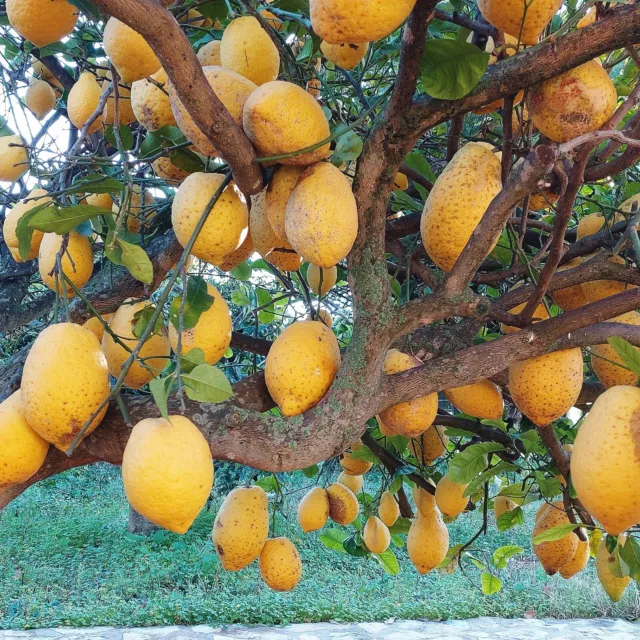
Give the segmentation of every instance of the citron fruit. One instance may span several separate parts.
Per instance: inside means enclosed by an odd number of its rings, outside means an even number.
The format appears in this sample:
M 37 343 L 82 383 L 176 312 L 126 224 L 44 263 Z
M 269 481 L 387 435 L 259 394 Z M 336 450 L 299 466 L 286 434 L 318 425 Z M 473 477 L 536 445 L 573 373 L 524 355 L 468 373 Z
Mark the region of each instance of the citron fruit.
M 359 475 L 350 475 L 343 471 L 342 471 L 337 478 L 337 482 L 345 486 L 350 489 L 353 493 L 357 495 L 362 489 L 364 482 L 363 476 Z
M 577 29 L 581 29 L 592 24 L 596 21 L 597 15 L 597 9 L 594 5 L 587 10 L 584 16 L 580 19 L 576 26 Z
M 265 199 L 266 215 L 276 236 L 282 241 L 287 242 L 287 238 L 285 226 L 285 217 L 287 204 L 292 192 L 296 185 L 300 176 L 304 172 L 304 167 L 282 165 L 276 169 L 273 173 L 266 192 Z
M 105 52 L 125 83 L 128 84 L 152 75 L 160 69 L 161 64 L 150 46 L 140 34 L 130 27 L 111 16 L 105 26 L 103 36 L 103 45 Z
M 526 4 L 521 0 L 478 0 L 478 6 L 483 16 L 490 24 L 529 45 L 536 44 L 542 32 L 562 5 L 562 0 L 539 0 Z
M 87 195 L 86 199 L 86 203 L 92 206 L 98 207 L 107 210 L 112 210 L 113 204 L 113 199 L 110 193 L 102 193 L 100 194 L 91 194 Z
M 449 438 L 445 433 L 445 428 L 439 425 L 434 425 L 419 436 L 410 440 L 409 445 L 410 449 L 420 464 L 425 464 L 430 465 L 447 451 L 447 446 L 449 442 Z
M 354 42 L 371 42 L 386 37 L 398 28 L 407 19 L 417 0 L 395 0 L 391 3 L 387 0 L 366 0 L 355 3 L 344 0 L 311 0 L 310 7 L 312 26 L 315 33 L 329 43 L 336 44 Z
M 412 495 L 419 515 L 426 516 L 430 516 L 433 511 L 438 511 L 434 493 L 428 491 L 422 487 L 415 485 L 412 490 Z M 434 492 L 436 487 L 431 479 L 428 479 L 427 482 L 434 487 Z
M 43 47 L 58 41 L 67 36 L 73 31 L 78 20 L 79 10 L 66 0 L 6 0 L 6 7 L 7 16 L 11 27 L 24 38 L 38 47 Z
M 257 486 L 247 487 L 239 487 L 231 491 L 224 500 L 216 516 L 213 527 L 213 543 L 223 568 L 228 571 L 238 571 L 247 566 L 259 557 L 267 541 L 269 529 L 269 516 L 267 496 L 263 489 Z
M 578 431 L 571 457 L 571 480 L 579 498 L 587 509 L 602 525 L 609 534 L 617 535 L 640 521 L 640 496 L 637 489 L 640 478 L 640 426 L 637 421 L 640 410 L 640 388 L 623 385 L 610 388 L 597 398 Z
M 546 510 L 548 508 L 551 506 L 549 503 L 545 502 L 541 503 L 536 512 L 534 520 L 537 521 Z M 559 508 L 564 508 L 562 504 Z
M 341 358 L 337 338 L 323 323 L 316 321 L 300 321 L 292 324 L 286 328 L 273 344 L 266 359 L 265 374 L 266 383 L 270 394 L 281 410 L 284 416 L 298 415 L 312 408 L 321 401 L 329 389 L 340 366 Z
M 325 296 L 336 284 L 338 275 L 336 266 L 326 269 L 320 267 L 314 264 L 310 263 L 307 270 L 307 282 L 311 290 L 318 296 Z
M 598 61 L 592 60 L 566 72 L 555 76 L 539 85 L 529 89 L 527 102 L 533 123 L 544 135 L 556 142 L 564 142 L 598 129 L 607 122 L 614 112 L 617 104 L 617 91 L 607 72 Z
M 626 200 L 621 204 L 619 208 L 623 211 L 627 213 L 637 212 L 640 208 L 640 193 L 632 196 Z M 617 222 L 617 215 L 616 220 Z
M 441 512 L 450 518 L 454 518 L 464 511 L 469 502 L 469 498 L 462 496 L 468 485 L 454 482 L 450 479 L 448 475 L 444 475 L 439 481 L 436 486 L 435 497 L 436 504 Z
M 257 19 L 252 16 L 242 16 L 231 21 L 224 31 L 220 46 L 220 57 L 221 65 L 247 78 L 259 86 L 277 79 L 280 65 L 280 56 L 277 48 L 266 31 L 262 27 Z
M 131 106 L 137 121 L 148 130 L 154 131 L 165 126 L 176 126 L 176 120 L 173 113 L 168 92 L 168 80 L 166 72 L 162 68 L 149 77 L 157 84 L 155 84 L 146 78 L 133 82 L 131 89 Z
M 550 317 L 545 305 L 542 301 L 535 309 L 531 319 L 532 324 L 538 321 L 546 320 Z M 515 316 L 523 311 L 527 303 L 524 302 L 509 310 L 510 314 Z M 511 333 L 520 331 L 519 327 L 512 326 L 501 324 L 501 330 L 505 333 Z M 520 287 L 523 283 L 519 283 L 514 286 L 512 290 Z
M 594 280 L 596 281 L 585 282 L 581 284 L 583 293 L 588 302 L 594 302 L 618 294 L 636 286 L 615 280 Z M 609 258 L 610 263 L 625 264 L 625 259 L 617 255 Z
M 619 222 L 624 221 L 624 216 L 616 212 L 615 216 L 605 216 L 600 212 L 595 212 L 581 218 L 577 226 L 576 231 L 577 241 L 587 236 L 595 234 L 600 231 L 603 227 L 610 228 Z
M 120 125 L 127 125 L 136 121 L 136 117 L 132 107 L 131 88 L 123 86 L 119 83 L 118 90 L 118 120 Z M 115 122 L 115 96 L 113 90 L 103 109 L 102 120 L 105 125 L 113 125 Z
M 496 521 L 503 515 L 508 512 L 515 510 L 518 506 L 514 501 L 509 498 L 505 496 L 497 496 L 494 500 L 494 514 Z
M 592 353 L 591 364 L 594 372 L 600 381 L 607 389 L 619 385 L 635 385 L 638 377 L 637 374 L 627 368 L 618 354 L 609 344 L 594 345 L 591 349 Z M 640 315 L 635 310 L 612 319 L 610 322 L 616 322 L 636 326 L 640 326 Z
M 204 74 L 211 88 L 238 125 L 242 124 L 243 110 L 248 99 L 255 90 L 257 86 L 254 82 L 230 69 L 219 66 L 208 66 L 203 68 Z M 169 93 L 172 110 L 177 124 L 187 139 L 191 141 L 204 155 L 211 156 L 217 155 L 217 151 L 206 135 L 201 132 L 177 94 L 173 85 L 169 82 Z
M 313 314 L 309 313 L 304 319 L 311 320 L 316 319 L 326 325 L 330 330 L 333 326 L 333 318 L 329 310 L 325 306 L 320 305 L 319 307 L 314 307 Z
M 193 172 L 185 171 L 174 163 L 170 157 L 160 157 L 153 161 L 152 166 L 157 177 L 173 183 L 180 184 Z
M 274 156 L 292 154 L 320 143 L 330 136 L 329 122 L 322 108 L 314 98 L 302 88 L 290 82 L 274 81 L 264 84 L 254 91 L 244 105 L 243 124 L 245 132 L 261 156 Z M 325 158 L 331 149 L 328 141 L 317 149 L 277 160 L 282 164 L 307 165 Z
M 534 552 L 548 575 L 554 575 L 565 565 L 572 560 L 577 550 L 579 540 L 575 532 L 568 532 L 565 536 L 558 540 L 549 541 L 538 544 L 533 543 Z M 549 529 L 562 525 L 571 523 L 561 502 L 556 502 L 543 511 L 536 521 L 532 534 L 532 541 L 538 535 Z
M 347 487 L 338 483 L 333 483 L 326 490 L 329 502 L 329 517 L 338 524 L 343 525 L 348 525 L 355 521 L 359 512 L 359 504 L 355 494 Z
M 282 31 L 284 28 L 284 23 L 272 12 L 268 10 L 261 10 L 259 13 L 264 19 L 270 27 L 278 31 Z
M 444 393 L 448 401 L 461 412 L 479 419 L 485 419 L 498 420 L 502 418 L 504 407 L 504 403 L 501 391 L 498 386 L 489 380 L 482 380 L 478 382 L 460 387 L 447 389 Z
M 197 53 L 197 57 L 203 67 L 206 66 L 221 66 L 221 57 L 220 53 L 221 43 L 219 40 L 214 40 L 205 44 Z
M 606 547 L 606 541 L 604 538 L 599 544 L 596 556 L 596 569 L 599 580 L 603 588 L 609 597 L 613 602 L 619 602 L 624 594 L 631 581 L 631 576 L 618 577 L 613 571 L 612 567 L 616 564 L 616 557 L 608 551 Z M 626 536 L 621 535 L 618 540 L 619 545 L 623 546 L 626 541 Z
M 61 258 L 62 271 L 79 290 L 87 283 L 93 273 L 93 252 L 89 239 L 73 230 L 69 235 L 68 243 L 65 251 Z M 44 284 L 56 292 L 56 274 L 50 274 L 56 266 L 56 258 L 62 246 L 63 236 L 52 233 L 44 233 L 39 249 L 38 263 L 40 275 Z M 75 297 L 75 292 L 62 276 L 62 274 L 57 274 L 57 290 L 59 295 L 63 295 L 66 286 L 67 298 Z
M 572 559 L 561 567 L 559 571 L 560 575 L 565 579 L 569 579 L 581 571 L 587 566 L 590 555 L 589 538 L 582 540 L 578 539 L 578 543 L 576 550 Z
M 198 348 L 203 351 L 205 361 L 211 365 L 217 363 L 224 355 L 231 343 L 232 329 L 232 318 L 227 304 L 216 287 L 207 283 L 207 294 L 213 297 L 213 302 L 210 308 L 201 314 L 194 328 L 183 330 L 181 344 L 182 354 L 188 354 L 191 349 Z M 173 322 L 169 322 L 169 340 L 172 348 L 177 354 L 178 332 Z
M 136 316 L 144 311 L 151 304 L 147 301 L 134 302 L 127 300 L 115 312 L 109 323 L 110 329 L 129 350 L 117 343 L 109 332 L 105 332 L 102 339 L 102 349 L 107 359 L 110 373 L 116 379 L 120 376 L 122 368 L 130 355 L 130 351 L 136 348 L 139 339 L 133 334 L 137 321 Z M 169 341 L 164 334 L 153 333 L 140 349 L 138 356 L 129 369 L 124 380 L 124 385 L 131 388 L 138 389 L 145 385 L 160 374 L 167 364 L 170 351 Z
M 551 295 L 554 303 L 561 307 L 564 311 L 568 311 L 576 309 L 589 303 L 582 289 L 582 285 L 578 284 L 555 291 Z M 582 262 L 581 258 L 577 258 L 572 260 L 565 265 L 561 266 L 556 270 L 559 272 L 579 266 Z
M 380 417 L 391 430 L 400 435 L 411 438 L 415 438 L 427 430 L 432 424 L 437 414 L 438 402 L 437 392 L 432 394 L 394 405 L 381 412 Z M 414 356 L 403 353 L 395 349 L 390 349 L 385 356 L 384 370 L 387 375 L 399 373 L 422 365 L 421 361 Z
M 367 473 L 372 468 L 372 463 L 366 460 L 361 460 L 353 457 L 352 453 L 344 452 L 340 460 L 340 465 L 346 474 L 354 476 L 361 476 Z M 359 441 L 351 447 L 353 453 L 362 447 L 362 443 Z
M 19 252 L 19 242 L 16 233 L 16 229 L 19 221 L 23 215 L 32 209 L 43 204 L 51 202 L 51 199 L 45 190 L 41 189 L 34 189 L 29 193 L 25 199 L 20 201 L 6 212 L 2 230 L 5 244 L 11 253 L 16 262 L 23 262 Z M 43 235 L 41 231 L 34 229 L 32 234 L 29 251 L 26 260 L 33 260 L 38 254 Z
M 356 67 L 363 59 L 368 51 L 369 43 L 351 43 L 331 44 L 327 42 L 322 42 L 320 48 L 326 58 L 337 66 L 346 70 L 350 70 Z
M 303 497 L 298 506 L 297 513 L 297 519 L 300 526 L 305 533 L 320 530 L 325 526 L 329 516 L 329 500 L 326 491 L 320 487 L 314 487 Z
M 240 246 L 234 251 L 226 255 L 220 260 L 213 263 L 223 271 L 230 271 L 232 270 L 247 260 L 254 252 L 254 246 L 251 234 L 247 230 L 246 235 Z
M 297 548 L 286 536 L 267 540 L 259 556 L 259 567 L 262 578 L 267 586 L 276 592 L 290 592 L 300 581 L 302 574 L 302 563 Z
M 404 173 L 398 172 L 394 179 L 394 189 L 403 191 L 408 189 L 409 185 L 408 178 Z
M 426 251 L 437 266 L 446 271 L 450 271 L 465 247 L 474 230 L 484 215 L 493 198 L 501 191 L 501 162 L 498 156 L 482 143 L 469 143 L 458 151 L 438 178 L 427 199 L 421 218 L 421 232 Z
M 112 211 L 118 218 L 122 217 L 126 217 L 126 226 L 127 230 L 133 233 L 138 233 L 141 229 L 149 227 L 150 224 L 157 212 L 151 208 L 155 201 L 153 194 L 149 189 L 144 189 L 144 197 L 142 187 L 138 184 L 133 184 L 129 191 L 128 200 L 125 207 L 124 196 L 120 197 L 118 203 L 114 202 L 111 206 Z
M 96 316 L 93 316 L 87 320 L 82 326 L 90 331 L 101 341 L 103 336 L 105 332 L 105 328 L 103 324 Z M 113 314 L 105 314 L 101 317 L 107 324 L 112 319 Z
M 559 200 L 560 193 L 556 193 L 550 190 L 544 190 L 542 191 L 531 194 L 529 201 L 529 210 L 534 211 L 546 210 L 548 209 Z
M 34 60 L 31 66 L 34 77 L 45 81 L 49 84 L 56 90 L 62 92 L 63 86 L 46 65 L 39 60 L 35 59 Z
M 190 527 L 206 503 L 213 487 L 214 469 L 210 449 L 206 439 L 194 424 L 186 417 L 174 415 L 167 418 L 147 418 L 137 423 L 132 431 L 124 452 L 122 464 L 122 477 L 128 501 L 137 512 L 155 524 L 175 533 L 184 534 Z
M 35 80 L 30 85 L 25 96 L 25 104 L 34 114 L 40 121 L 55 108 L 57 98 L 54 90 L 45 80 Z
M 248 212 L 245 200 L 234 183 L 230 183 L 225 189 L 211 210 L 192 248 L 192 254 L 204 261 L 214 263 L 219 262 L 227 255 L 235 251 L 241 244 L 248 225 Z M 221 174 L 207 174 L 198 172 L 190 175 L 180 186 L 173 200 L 171 220 L 178 241 L 184 248 L 188 243 L 190 238 L 213 196 L 225 180 Z
M 49 448 L 49 443 L 34 431 L 25 420 L 22 404 L 21 392 L 19 389 L 0 404 L 0 488 L 10 485 L 23 483 L 30 479 L 40 468 L 44 462 Z
M 509 367 L 509 389 L 514 402 L 520 411 L 538 426 L 544 426 L 565 415 L 578 399 L 583 384 L 583 367 L 581 348 L 573 348 L 554 352 L 515 363 Z
M 106 359 L 100 348 L 100 343 L 92 332 L 74 323 L 59 323 L 46 328 L 38 335 L 26 358 L 21 385 L 24 416 L 31 427 L 43 438 L 64 452 L 83 428 L 85 424 L 109 395 L 109 375 Z M 99 425 L 107 410 L 106 405 L 94 419 L 85 435 L 89 434 Z
M 434 509 L 427 515 L 418 515 L 411 525 L 407 537 L 407 551 L 410 559 L 420 574 L 428 573 L 440 565 L 446 557 L 449 547 L 449 534 L 440 514 Z
M 371 553 L 380 554 L 387 550 L 390 544 L 391 539 L 389 530 L 382 520 L 375 516 L 370 516 L 367 521 L 364 527 L 362 537 L 367 548 Z
M 67 100 L 67 110 L 70 120 L 76 128 L 81 129 L 95 112 L 98 106 L 102 94 L 102 90 L 98 82 L 92 73 L 85 71 L 80 76 L 78 80 L 73 86 L 70 91 Z M 89 127 L 88 132 L 93 133 L 99 130 L 102 126 L 101 120 L 98 116 Z
M 29 168 L 29 160 L 27 151 L 25 147 L 20 145 L 26 144 L 19 135 L 12 135 L 0 137 L 0 181 L 5 182 L 15 182 L 25 174 Z
M 378 509 L 378 514 L 381 521 L 388 527 L 392 527 L 400 516 L 400 509 L 398 503 L 390 491 L 387 490 L 382 493 Z

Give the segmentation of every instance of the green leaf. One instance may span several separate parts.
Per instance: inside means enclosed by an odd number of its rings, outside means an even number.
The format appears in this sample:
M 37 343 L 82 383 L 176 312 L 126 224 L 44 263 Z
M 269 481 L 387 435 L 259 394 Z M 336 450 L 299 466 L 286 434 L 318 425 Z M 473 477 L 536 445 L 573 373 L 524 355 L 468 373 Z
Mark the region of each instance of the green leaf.
M 166 419 L 168 419 L 168 400 L 174 385 L 174 377 L 166 377 L 164 378 L 155 378 L 149 382 L 149 388 L 162 416 Z
M 394 200 L 400 204 L 402 209 L 417 212 L 421 212 L 423 209 L 423 205 L 419 202 L 404 192 L 404 191 L 397 190 L 393 192 Z
M 423 90 L 432 97 L 447 100 L 456 100 L 462 98 L 473 90 L 485 72 L 490 58 L 489 54 L 472 44 L 455 40 L 432 39 L 425 42 L 425 50 L 421 61 L 420 76 L 420 83 Z
M 403 484 L 403 475 L 397 475 L 390 484 L 388 488 L 389 492 L 394 495 L 399 491 Z
M 250 300 L 247 295 L 244 289 L 238 289 L 233 291 L 231 295 L 231 302 L 238 306 L 246 306 L 250 304 Z
M 560 494 L 562 489 L 562 485 L 556 478 L 546 477 L 542 471 L 537 471 L 534 473 L 541 493 L 545 498 L 550 499 Z
M 524 513 L 521 507 L 516 507 L 518 508 L 506 512 L 499 517 L 496 522 L 498 531 L 503 532 L 513 527 L 524 523 Z
M 400 567 L 397 558 L 394 553 L 391 549 L 387 549 L 387 550 L 380 554 L 373 554 L 373 556 L 379 563 L 383 568 L 387 574 L 394 576 L 398 575 L 400 571 Z
M 134 145 L 134 138 L 131 130 L 128 126 L 120 124 L 119 129 L 119 133 L 122 146 L 124 151 L 129 151 L 133 149 Z M 111 145 L 117 148 L 117 142 L 113 125 L 110 125 L 105 128 L 104 137 Z
M 196 326 L 200 318 L 201 314 L 209 310 L 214 303 L 214 297 L 208 293 L 207 284 L 203 277 L 197 276 L 190 276 L 187 281 L 187 291 L 186 298 L 184 302 L 183 325 L 183 330 L 190 330 Z M 173 299 L 170 306 L 169 319 L 177 331 L 179 327 L 180 312 L 183 298 L 181 294 Z
M 206 364 L 204 352 L 201 348 L 192 348 L 189 352 L 183 355 L 180 359 L 180 365 L 182 373 L 191 373 L 198 365 Z
M 233 269 L 230 272 L 233 277 L 237 279 L 242 281 L 246 281 L 250 280 L 252 273 L 252 266 L 246 261 L 245 261 Z
M 334 528 L 323 531 L 319 536 L 319 539 L 322 544 L 329 549 L 337 551 L 341 553 L 347 553 L 343 544 L 349 535 L 349 534 L 339 529 Z
M 381 464 L 379 458 L 372 452 L 370 448 L 365 445 L 362 445 L 356 450 L 351 453 L 351 457 L 356 460 L 361 460 L 370 462 L 374 464 Z
M 578 525 L 571 523 L 564 523 L 548 529 L 534 536 L 533 541 L 534 546 L 546 542 L 550 542 L 559 540 L 565 537 L 578 528 Z
M 46 233 L 55 233 L 62 235 L 70 232 L 77 226 L 85 221 L 100 215 L 112 216 L 112 211 L 85 204 L 74 205 L 66 207 L 59 207 L 54 204 L 50 204 L 39 210 L 36 215 L 31 218 L 28 224 L 32 229 L 36 229 Z
M 536 429 L 531 429 L 531 430 L 521 433 L 519 437 L 524 445 L 527 454 L 535 453 L 544 454 L 546 451 L 538 433 Z
M 498 577 L 491 574 L 487 572 L 483 572 L 481 576 L 481 582 L 482 590 L 483 594 L 488 595 L 492 595 L 500 591 L 502 587 L 502 582 Z
M 390 532 L 395 535 L 408 533 L 410 527 L 412 523 L 410 519 L 399 517 L 396 521 L 389 529 Z
M 43 204 L 34 206 L 23 214 L 18 221 L 16 228 L 16 234 L 19 245 L 19 253 L 22 259 L 26 260 L 29 254 L 31 247 L 31 241 L 34 229 L 29 224 L 32 218 L 40 211 L 48 207 L 50 203 L 45 203 Z
M 344 162 L 349 162 L 355 160 L 361 155 L 363 148 L 363 140 L 358 134 L 353 131 L 348 131 L 338 138 L 336 143 L 336 147 L 332 157 L 332 163 L 337 166 L 338 166 Z
M 497 443 L 489 442 L 473 444 L 454 456 L 450 463 L 448 474 L 452 481 L 461 484 L 468 484 L 477 475 L 486 469 L 488 463 L 487 458 L 488 453 L 505 450 L 503 446 Z
M 626 367 L 638 376 L 640 376 L 640 350 L 639 350 L 621 337 L 615 336 L 608 338 L 608 343 L 617 353 Z
M 272 300 L 272 296 L 264 289 L 258 286 L 256 292 L 258 307 L 262 307 L 258 313 L 258 317 L 261 324 L 270 324 L 275 319 L 274 310 L 274 306 Z
M 522 553 L 524 551 L 521 547 L 514 545 L 507 545 L 499 548 L 494 551 L 492 559 L 494 566 L 498 569 L 502 569 L 506 568 L 509 560 L 516 555 Z
M 195 153 L 187 149 L 178 149 L 175 153 L 170 156 L 171 163 L 178 168 L 188 173 L 200 172 L 204 170 L 204 165 L 200 157 Z
M 624 545 L 619 552 L 621 560 L 625 562 L 629 569 L 628 575 L 630 575 L 635 582 L 640 582 L 640 544 L 636 538 L 629 536 Z
M 367 556 L 368 552 L 364 547 L 362 541 L 361 537 L 358 533 L 350 535 L 343 543 L 344 548 L 348 554 L 354 557 L 363 557 Z
M 134 314 L 134 318 L 133 333 L 136 338 L 140 338 L 146 329 L 156 310 L 156 305 L 150 304 Z M 162 314 L 160 314 L 156 320 L 154 328 L 152 333 L 163 335 L 164 329 Z
M 115 178 L 96 173 L 92 173 L 85 176 L 80 180 L 74 183 L 67 191 L 68 194 L 92 194 L 115 193 L 121 192 L 124 188 L 124 184 Z
M 147 254 L 143 248 L 139 246 L 126 241 L 118 237 L 117 240 L 118 245 L 122 252 L 121 255 L 122 264 L 126 267 L 135 279 L 146 284 L 151 284 L 153 280 L 153 266 Z
M 421 154 L 417 152 L 411 152 L 406 156 L 405 161 L 408 166 L 419 173 L 430 181 L 434 183 L 437 179 L 427 159 Z
M 267 493 L 273 492 L 277 492 L 279 487 L 278 482 L 275 476 L 272 473 L 271 475 L 265 476 L 257 480 L 255 484 L 263 489 Z
M 457 556 L 464 545 L 460 543 L 449 548 L 449 549 L 444 559 L 438 567 L 439 568 L 443 568 L 447 567 L 456 556 Z
M 186 387 L 187 396 L 192 400 L 199 402 L 214 403 L 221 403 L 234 395 L 229 381 L 221 370 L 207 364 L 203 364 L 197 366 L 190 372 L 182 377 Z
M 317 476 L 319 472 L 319 468 L 317 464 L 315 464 L 303 469 L 303 475 L 307 478 L 313 478 Z
M 498 464 L 491 468 L 486 470 L 471 481 L 463 493 L 463 497 L 467 497 L 473 494 L 479 487 L 492 478 L 502 473 L 513 471 L 519 468 L 518 467 L 505 461 L 498 462 Z

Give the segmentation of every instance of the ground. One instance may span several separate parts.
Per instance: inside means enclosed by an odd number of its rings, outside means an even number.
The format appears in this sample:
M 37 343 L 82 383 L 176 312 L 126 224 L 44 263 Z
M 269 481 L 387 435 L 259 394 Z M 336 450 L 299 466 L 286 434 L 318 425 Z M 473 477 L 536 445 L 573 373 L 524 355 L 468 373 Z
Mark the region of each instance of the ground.
M 479 589 L 479 571 L 470 565 L 465 574 L 418 576 L 403 551 L 398 554 L 402 568 L 399 577 L 386 576 L 377 564 L 332 552 L 320 544 L 315 534 L 305 537 L 296 524 L 294 507 L 301 493 L 290 495 L 285 510 L 288 519 L 280 521 L 277 533 L 290 536 L 301 552 L 305 571 L 301 583 L 292 594 L 276 594 L 263 585 L 255 565 L 236 574 L 222 572 L 209 536 L 217 504 L 201 515 L 186 537 L 160 532 L 148 539 L 126 533 L 127 509 L 119 469 L 104 464 L 59 475 L 34 487 L 0 513 L 0 628 L 9 629 L 99 625 L 143 627 L 173 624 L 260 624 L 271 625 L 328 621 L 351 622 L 385 621 L 391 618 L 443 620 L 483 616 L 522 617 L 610 617 L 632 619 L 640 616 L 640 595 L 633 584 L 621 603 L 612 606 L 598 584 L 593 567 L 571 581 L 546 577 L 531 554 L 529 536 L 536 504 L 528 506 L 525 526 L 503 534 L 493 533 L 476 547 L 478 558 L 504 544 L 517 544 L 527 551 L 500 574 L 504 587 L 501 593 L 486 598 Z M 468 539 L 479 522 L 480 514 L 468 514 L 450 527 L 452 544 Z

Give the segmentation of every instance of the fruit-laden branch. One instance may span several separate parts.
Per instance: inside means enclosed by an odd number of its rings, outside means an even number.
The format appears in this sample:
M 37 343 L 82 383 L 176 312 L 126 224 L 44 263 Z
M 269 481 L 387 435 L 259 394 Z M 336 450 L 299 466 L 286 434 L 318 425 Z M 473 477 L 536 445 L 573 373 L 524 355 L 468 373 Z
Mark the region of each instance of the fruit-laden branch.
M 593 59 L 602 54 L 640 41 L 640 5 L 616 6 L 608 15 L 590 26 L 569 33 L 558 38 L 553 37 L 512 57 L 490 66 L 477 86 L 470 94 L 458 101 L 446 101 L 426 97 L 418 100 L 403 115 L 409 131 L 424 131 L 455 116 L 476 109 L 517 92 L 521 89 L 530 87 Z
M 93 0 L 98 7 L 140 33 L 149 44 L 161 62 L 180 99 L 200 130 L 220 152 L 231 168 L 235 182 L 243 193 L 250 195 L 258 193 L 264 185 L 264 177 L 251 143 L 209 85 L 191 44 L 175 19 L 169 11 L 150 0 Z

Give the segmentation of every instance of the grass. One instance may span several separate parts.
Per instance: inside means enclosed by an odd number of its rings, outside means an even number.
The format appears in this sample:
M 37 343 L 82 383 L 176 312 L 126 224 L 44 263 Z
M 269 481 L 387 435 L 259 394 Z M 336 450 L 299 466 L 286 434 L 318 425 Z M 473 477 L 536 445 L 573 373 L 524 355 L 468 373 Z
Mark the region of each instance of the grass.
M 402 570 L 398 577 L 387 576 L 372 560 L 355 559 L 326 549 L 313 534 L 304 537 L 295 520 L 295 499 L 289 500 L 277 534 L 289 536 L 301 551 L 304 569 L 303 580 L 291 594 L 276 594 L 263 585 L 256 564 L 234 575 L 222 571 L 209 537 L 217 504 L 200 516 L 186 537 L 162 532 L 149 539 L 126 533 L 127 509 L 118 468 L 98 464 L 90 468 L 73 470 L 33 487 L 0 514 L 0 628 L 113 625 L 124 626 L 247 623 L 279 624 L 292 622 L 385 620 L 392 617 L 443 619 L 489 616 L 517 617 L 532 611 L 536 616 L 571 617 L 611 616 L 633 618 L 640 616 L 640 598 L 633 584 L 620 604 L 611 605 L 598 583 L 593 565 L 571 581 L 546 577 L 533 557 L 529 540 L 536 505 L 528 506 L 525 526 L 502 534 L 494 532 L 475 547 L 478 558 L 504 544 L 517 544 L 526 550 L 499 574 L 504 586 L 500 593 L 486 598 L 479 589 L 479 571 L 470 565 L 466 576 L 458 570 L 454 574 L 418 576 L 402 549 L 398 553 Z M 450 526 L 452 544 L 466 540 L 479 524 L 479 514 L 468 514 Z

